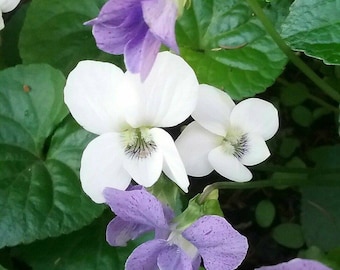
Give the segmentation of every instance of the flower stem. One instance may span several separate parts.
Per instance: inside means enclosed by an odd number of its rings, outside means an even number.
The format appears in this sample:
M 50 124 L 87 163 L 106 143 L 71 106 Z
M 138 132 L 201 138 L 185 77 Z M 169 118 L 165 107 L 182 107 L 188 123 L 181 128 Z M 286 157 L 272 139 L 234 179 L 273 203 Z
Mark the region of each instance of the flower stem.
M 207 186 L 201 194 L 198 201 L 201 205 L 213 190 L 220 189 L 250 189 L 270 187 L 303 186 L 340 186 L 340 181 L 336 177 L 332 178 L 326 178 L 319 182 L 319 178 L 315 180 L 311 179 L 296 178 L 292 177 L 294 178 L 279 179 L 261 180 L 249 182 L 242 183 L 234 182 L 217 182 Z
M 278 46 L 286 55 L 293 64 L 295 65 L 310 79 L 321 89 L 328 95 L 338 102 L 340 102 L 340 93 L 339 93 L 324 81 L 307 65 L 293 52 L 281 37 L 272 24 L 268 18 L 267 18 L 262 9 L 256 0 L 246 0 L 256 15 L 262 23 L 267 32 L 272 38 Z

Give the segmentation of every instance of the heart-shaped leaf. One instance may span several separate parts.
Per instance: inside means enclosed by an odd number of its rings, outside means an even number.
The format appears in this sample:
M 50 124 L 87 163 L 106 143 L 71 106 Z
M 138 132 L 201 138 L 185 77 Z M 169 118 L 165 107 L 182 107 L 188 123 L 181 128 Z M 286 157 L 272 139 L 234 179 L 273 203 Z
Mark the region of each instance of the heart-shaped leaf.
M 65 79 L 61 72 L 54 69 L 48 65 L 35 65 L 17 66 L 0 72 L 0 215 L 0 247 L 11 246 L 65 233 L 78 229 L 88 224 L 102 212 L 102 207 L 95 204 L 82 192 L 78 176 L 81 154 L 84 148 L 93 136 L 82 129 L 70 117 L 62 122 L 69 112 L 63 102 L 63 90 Z

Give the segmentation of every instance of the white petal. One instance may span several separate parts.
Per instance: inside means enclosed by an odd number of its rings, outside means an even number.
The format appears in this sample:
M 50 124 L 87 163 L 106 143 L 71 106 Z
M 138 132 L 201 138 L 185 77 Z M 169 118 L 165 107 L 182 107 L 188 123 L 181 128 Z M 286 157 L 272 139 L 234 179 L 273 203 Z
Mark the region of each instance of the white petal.
M 4 23 L 2 16 L 1 9 L 0 11 L 0 29 L 1 31 L 4 27 L 5 26 Z
M 208 158 L 211 164 L 216 171 L 227 179 L 238 182 L 245 182 L 251 180 L 252 176 L 251 172 L 235 157 L 232 155 L 225 153 L 222 146 L 220 146 L 210 151 Z
M 20 0 L 3 0 L 1 1 L 0 2 L 0 11 L 2 11 L 4 13 L 12 11 L 15 7 L 19 4 Z
M 80 174 L 80 178 L 83 190 L 91 199 L 97 203 L 102 203 L 106 201 L 102 193 L 106 187 L 110 187 L 122 190 L 125 190 L 128 186 L 131 180 L 129 175 L 124 169 L 122 165 L 123 155 L 123 150 L 120 144 L 120 135 L 117 133 L 106 133 L 96 138 L 88 144 L 83 153 L 81 163 Z
M 125 91 L 124 80 L 124 74 L 119 68 L 112 64 L 108 63 L 87 60 L 79 62 L 75 69 L 68 76 L 64 92 L 64 99 L 72 115 L 80 125 L 81 125 L 87 130 L 96 134 L 102 134 L 106 132 L 119 131 L 124 122 L 124 109 L 125 101 L 121 91 Z
M 212 86 L 203 84 L 199 86 L 199 95 L 196 107 L 193 113 L 192 112 L 192 117 L 202 126 L 208 130 L 216 134 L 221 136 L 225 136 L 229 123 L 230 114 L 232 110 L 235 106 L 235 104 L 228 94 Z
M 270 152 L 263 138 L 257 134 L 253 134 L 249 133 L 251 134 L 247 134 L 247 149 L 245 153 L 241 158 L 240 160 L 244 165 L 249 166 L 255 165 L 260 163 L 267 159 L 270 155 Z
M 180 57 L 169 52 L 162 52 L 158 54 L 154 64 L 148 76 L 143 83 L 141 82 L 138 74 L 132 74 L 127 71 L 126 75 L 129 81 L 134 84 L 135 93 L 131 94 L 130 103 L 130 109 L 127 119 L 131 126 L 136 127 L 144 126 L 163 127 L 168 127 L 177 125 L 187 118 L 192 112 L 196 104 L 198 92 L 198 82 L 195 74 L 191 67 Z
M 207 175 L 213 171 L 213 168 L 210 163 L 208 159 L 208 153 L 219 145 L 222 139 L 221 137 L 212 133 L 208 131 L 202 127 L 195 121 L 187 126 L 180 135 L 175 142 L 186 169 L 187 173 L 192 176 L 199 177 Z
M 147 156 L 142 158 L 137 156 L 133 157 L 127 154 L 124 154 L 124 158 L 123 165 L 126 170 L 130 174 L 134 181 L 141 185 L 145 187 L 149 187 L 153 185 L 159 178 L 161 174 L 162 170 L 163 162 L 163 155 L 161 150 L 158 147 Z
M 230 119 L 232 125 L 238 126 L 248 133 L 255 133 L 263 137 L 264 140 L 268 140 L 277 132 L 279 125 L 278 111 L 272 104 L 266 101 L 256 98 L 250 98 L 243 101 L 236 105 L 231 114 Z
M 165 131 L 159 128 L 152 128 L 151 133 L 157 146 L 163 154 L 164 160 L 163 165 L 163 169 L 164 173 L 180 187 L 184 192 L 188 192 L 189 181 L 187 175 L 184 165 L 181 159 L 174 142 L 171 136 Z

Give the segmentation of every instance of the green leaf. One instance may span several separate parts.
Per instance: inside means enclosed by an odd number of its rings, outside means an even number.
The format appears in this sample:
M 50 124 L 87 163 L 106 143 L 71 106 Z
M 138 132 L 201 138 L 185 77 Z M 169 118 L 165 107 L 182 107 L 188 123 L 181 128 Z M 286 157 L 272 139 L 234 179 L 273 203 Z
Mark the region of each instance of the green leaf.
M 121 57 L 117 57 L 109 55 L 101 51 L 96 47 L 94 38 L 92 35 L 92 28 L 89 26 L 84 26 L 83 23 L 92 19 L 98 15 L 99 9 L 106 1 L 104 0 L 81 0 L 63 1 L 62 3 L 58 0 L 34 0 L 29 7 L 23 29 L 21 33 L 19 45 L 20 53 L 24 63 L 36 63 L 45 62 L 61 70 L 66 74 L 70 72 L 80 60 L 88 59 L 101 60 L 106 60 L 110 59 L 118 61 L 121 61 Z
M 19 247 L 16 251 L 20 257 L 36 270 L 80 270 L 124 269 L 125 261 L 132 251 L 137 245 L 135 242 L 130 241 L 127 247 L 115 247 L 109 246 L 105 239 L 105 235 L 106 227 L 110 220 L 109 215 L 105 215 L 90 225 L 76 232 L 53 239 L 53 238 L 35 242 L 29 245 Z
M 265 228 L 269 227 L 272 223 L 275 217 L 275 208 L 272 202 L 268 200 L 261 200 L 257 205 L 255 211 L 255 216 L 257 224 L 262 227 Z
M 245 1 L 232 0 L 228 1 L 222 0 L 193 0 L 190 9 L 186 10 L 178 22 L 176 30 L 178 43 L 180 47 L 181 55 L 194 69 L 201 83 L 205 83 L 210 84 L 222 89 L 230 94 L 232 98 L 237 99 L 252 96 L 263 91 L 272 84 L 282 71 L 286 63 L 286 57 L 272 40 L 266 33 L 262 26 L 261 22 L 254 16 Z
M 295 122 L 301 126 L 306 127 L 310 126 L 312 124 L 313 120 L 313 114 L 307 107 L 300 105 L 292 109 L 292 117 Z
M 163 203 L 168 206 L 174 211 L 176 215 L 181 213 L 182 208 L 182 204 L 180 196 L 180 188 L 171 180 L 166 176 L 162 174 L 156 183 L 151 187 L 147 190 L 150 192 L 159 200 Z
M 300 140 L 297 139 L 293 137 L 287 137 L 282 139 L 282 142 L 280 146 L 279 153 L 281 157 L 287 158 L 291 156 L 297 148 L 298 147 L 299 147 L 301 143 Z
M 20 243 L 27 243 L 35 240 L 70 232 L 80 228 L 88 224 L 102 212 L 102 207 L 94 204 L 82 191 L 79 180 L 79 175 L 80 158 L 83 150 L 93 136 L 82 129 L 70 117 L 60 124 L 67 114 L 67 109 L 63 102 L 63 90 L 65 79 L 61 72 L 54 69 L 47 65 L 34 64 L 27 66 L 17 66 L 0 72 L 0 186 L 0 247 L 16 245 Z
M 339 12 L 340 0 L 296 0 L 292 6 L 289 14 L 282 26 L 282 35 L 291 47 L 292 49 L 303 52 L 308 55 L 322 60 L 327 64 L 340 64 L 340 19 Z
M 301 222 L 307 245 L 310 246 L 314 245 L 319 247 L 325 251 L 338 247 L 340 242 L 340 195 L 340 173 L 328 173 L 324 175 L 311 175 L 310 177 L 311 181 L 316 180 L 321 182 L 331 180 L 329 179 L 339 180 L 339 185 L 335 186 L 318 186 L 302 187 L 300 188 L 302 197 L 301 214 Z M 316 163 L 316 168 L 325 170 L 330 169 L 340 169 L 340 145 L 336 145 L 330 146 L 321 147 L 310 152 L 309 155 L 312 160 Z
M 295 106 L 300 104 L 304 102 L 308 97 L 308 90 L 306 86 L 302 83 L 297 82 L 299 83 L 290 84 L 287 86 L 282 88 L 281 90 L 280 101 L 286 106 Z
M 299 224 L 289 223 L 283 223 L 274 228 L 273 233 L 273 237 L 275 241 L 284 246 L 290 248 L 297 248 L 295 249 L 302 247 L 304 244 L 304 240 L 301 227 Z

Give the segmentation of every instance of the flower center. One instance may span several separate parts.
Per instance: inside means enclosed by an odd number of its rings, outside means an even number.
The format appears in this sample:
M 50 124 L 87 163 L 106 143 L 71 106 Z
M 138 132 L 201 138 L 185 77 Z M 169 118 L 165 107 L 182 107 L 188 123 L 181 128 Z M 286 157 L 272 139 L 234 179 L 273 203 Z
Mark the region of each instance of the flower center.
M 227 153 L 234 156 L 239 159 L 248 151 L 248 143 L 247 134 L 243 132 L 240 128 L 236 127 L 230 127 L 226 135 L 223 139 L 222 144 L 226 153 Z
M 157 147 L 157 146 L 153 140 L 148 128 L 139 128 L 135 129 L 130 129 L 122 133 L 125 154 L 129 156 L 131 158 L 143 159 L 149 157 L 152 153 L 156 151 Z
M 172 231 L 167 240 L 170 244 L 174 244 L 181 248 L 191 259 L 194 259 L 198 254 L 198 249 L 190 242 L 183 237 L 180 231 L 176 230 Z

